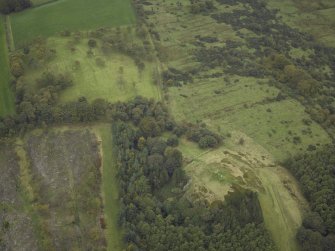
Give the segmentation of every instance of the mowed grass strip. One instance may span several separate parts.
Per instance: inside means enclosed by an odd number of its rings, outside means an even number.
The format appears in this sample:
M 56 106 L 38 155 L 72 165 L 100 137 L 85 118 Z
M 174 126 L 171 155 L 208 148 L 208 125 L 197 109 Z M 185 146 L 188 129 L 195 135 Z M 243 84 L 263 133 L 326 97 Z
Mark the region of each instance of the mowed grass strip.
M 9 85 L 10 79 L 9 67 L 8 62 L 8 51 L 6 45 L 6 35 L 4 21 L 4 17 L 0 15 L 0 116 L 3 116 L 7 115 L 12 114 L 15 112 L 14 103 L 14 97 Z
M 22 12 L 11 15 L 11 19 L 13 34 L 15 42 L 18 46 L 30 41 L 39 36 L 46 37 L 54 35 L 59 32 L 66 30 L 74 31 L 95 29 L 100 27 L 117 26 L 131 24 L 135 23 L 135 16 L 134 11 L 129 0 L 60 0 L 34 8 L 28 9 Z
M 119 251 L 123 250 L 123 246 L 122 235 L 117 223 L 119 212 L 118 186 L 116 178 L 117 173 L 115 160 L 112 153 L 113 149 L 112 140 L 111 128 L 110 124 L 101 124 L 94 127 L 94 130 L 99 137 L 102 141 L 102 152 L 103 156 L 102 161 L 103 168 L 102 177 L 102 188 L 104 204 L 104 212 L 107 226 L 106 229 L 107 251 Z

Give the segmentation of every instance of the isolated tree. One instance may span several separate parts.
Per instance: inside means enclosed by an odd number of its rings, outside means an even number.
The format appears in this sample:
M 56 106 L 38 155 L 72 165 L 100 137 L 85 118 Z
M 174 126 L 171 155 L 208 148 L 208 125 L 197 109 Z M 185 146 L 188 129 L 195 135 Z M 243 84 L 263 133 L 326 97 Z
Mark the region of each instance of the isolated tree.
M 10 69 L 12 74 L 17 78 L 23 75 L 24 73 L 24 66 L 21 54 L 13 54 L 10 58 Z
M 215 147 L 218 143 L 217 139 L 214 137 L 210 135 L 206 135 L 202 137 L 201 137 L 198 143 L 199 143 L 200 148 L 204 148 Z
M 96 47 L 97 45 L 97 44 L 96 40 L 92 39 L 89 39 L 88 41 L 88 45 L 91 49 Z

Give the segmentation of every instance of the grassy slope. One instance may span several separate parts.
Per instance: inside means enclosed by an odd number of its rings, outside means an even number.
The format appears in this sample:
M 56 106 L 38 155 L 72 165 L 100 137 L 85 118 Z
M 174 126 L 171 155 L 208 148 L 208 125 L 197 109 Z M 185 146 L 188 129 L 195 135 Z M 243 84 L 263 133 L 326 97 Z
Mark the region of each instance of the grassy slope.
M 6 36 L 3 17 L 1 15 L 0 18 L 0 71 L 0 116 L 9 115 L 7 114 L 12 114 L 15 112 L 14 103 L 14 97 L 9 85 L 10 77 L 8 62 L 8 53 L 6 45 Z
M 275 98 L 279 91 L 274 87 L 259 83 L 256 79 L 250 78 L 239 78 L 240 82 L 228 84 L 223 80 L 215 80 L 211 82 L 200 82 L 187 85 L 181 88 L 170 88 L 171 102 L 171 110 L 178 121 L 185 120 L 196 122 L 198 120 L 202 120 L 211 128 L 222 133 L 234 130 L 242 131 L 252 138 L 264 147 L 280 161 L 292 155 L 305 151 L 309 144 L 320 144 L 329 143 L 330 139 L 326 133 L 319 125 L 313 121 L 309 127 L 303 123 L 303 119 L 310 119 L 309 115 L 304 112 L 304 107 L 297 102 L 289 98 L 279 102 L 266 102 L 266 98 Z M 301 143 L 293 144 L 293 137 L 301 137 Z M 307 130 L 311 130 L 310 135 L 303 132 Z M 221 94 L 215 94 L 214 91 L 221 91 Z
M 66 30 L 70 30 L 74 31 L 81 30 L 88 30 L 100 27 L 109 26 L 115 26 L 127 24 L 131 24 L 135 22 L 135 16 L 129 0 L 98 0 L 94 1 L 88 0 L 61 0 L 45 5 L 30 9 L 20 13 L 12 14 L 11 19 L 14 40 L 17 45 L 33 40 L 36 36 L 42 36 L 46 37 L 54 35 L 58 32 Z
M 105 215 L 107 226 L 106 237 L 109 251 L 119 251 L 123 250 L 122 241 L 120 231 L 117 225 L 117 221 L 119 210 L 118 192 L 118 188 L 116 178 L 116 174 L 115 163 L 112 154 L 112 141 L 111 128 L 109 124 L 102 125 L 97 125 L 94 129 L 99 136 L 102 140 L 103 160 L 103 167 L 102 186 L 104 202 L 104 207 Z
M 296 232 L 302 221 L 302 215 L 298 204 L 292 197 L 288 190 L 275 172 L 269 169 L 260 169 L 258 177 L 261 179 L 263 187 L 265 191 L 259 193 L 259 199 L 263 212 L 265 224 L 272 234 L 273 238 L 277 244 L 280 250 L 290 251 L 299 250 L 298 245 L 295 238 Z M 280 171 L 286 171 L 284 168 Z

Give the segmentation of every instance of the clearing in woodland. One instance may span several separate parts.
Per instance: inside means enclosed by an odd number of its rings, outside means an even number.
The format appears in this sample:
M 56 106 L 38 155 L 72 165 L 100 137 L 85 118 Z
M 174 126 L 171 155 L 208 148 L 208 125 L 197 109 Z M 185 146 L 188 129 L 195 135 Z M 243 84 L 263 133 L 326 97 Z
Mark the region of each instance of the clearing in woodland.
M 1 199 L 0 206 L 0 221 L 2 226 L 0 229 L 0 250 L 37 250 L 38 246 L 38 240 L 35 229 L 36 225 L 32 212 L 32 207 L 28 205 L 31 203 L 27 199 L 25 187 L 22 181 L 22 170 L 20 166 L 18 156 L 16 155 L 13 142 L 1 142 L 0 147 L 0 195 Z
M 182 141 L 180 147 L 188 164 L 186 165 L 185 169 L 187 173 L 191 178 L 187 195 L 193 200 L 200 198 L 205 198 L 210 202 L 217 200 L 224 200 L 224 198 L 229 192 L 233 192 L 236 188 L 241 187 L 257 192 L 260 203 L 263 213 L 265 223 L 278 247 L 281 250 L 293 251 L 298 249 L 295 237 L 296 230 L 301 226 L 302 213 L 309 209 L 299 189 L 296 181 L 285 168 L 275 164 L 271 155 L 262 147 L 256 144 L 252 139 L 247 137 L 240 132 L 234 131 L 231 138 L 227 143 L 227 147 L 223 147 L 209 151 L 201 150 L 194 144 L 186 141 Z M 240 146 L 239 141 L 241 137 L 245 138 L 244 144 Z
M 101 223 L 103 217 L 101 191 L 101 175 L 100 171 L 101 163 L 99 144 L 96 136 L 88 130 L 71 129 L 61 130 L 52 129 L 47 131 L 43 130 L 35 130 L 25 136 L 24 140 L 18 140 L 16 150 L 20 160 L 20 186 L 24 188 L 25 197 L 31 217 L 39 248 L 43 250 L 63 249 L 67 250 L 89 248 L 94 249 L 105 246 L 104 230 Z
M 42 39 L 31 45 L 29 53 L 27 57 L 31 59 L 26 68 L 26 73 L 21 77 L 20 82 L 33 91 L 36 84 L 36 80 L 40 78 L 43 73 L 48 72 L 64 74 L 68 74 L 73 81 L 73 85 L 61 93 L 59 101 L 64 102 L 73 101 L 84 96 L 87 100 L 92 101 L 97 98 L 101 98 L 111 102 L 126 101 L 137 96 L 143 96 L 149 98 L 160 99 L 160 68 L 155 62 L 152 46 L 150 42 L 139 37 L 138 32 L 134 27 L 126 26 L 128 27 L 101 29 L 87 33 L 76 32 L 70 33 L 65 36 Z

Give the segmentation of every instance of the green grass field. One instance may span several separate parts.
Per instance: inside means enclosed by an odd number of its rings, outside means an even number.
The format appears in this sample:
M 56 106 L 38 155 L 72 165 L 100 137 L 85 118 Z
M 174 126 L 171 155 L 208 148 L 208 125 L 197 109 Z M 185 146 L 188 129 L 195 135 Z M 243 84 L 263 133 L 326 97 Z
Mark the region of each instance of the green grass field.
M 15 44 L 18 46 L 31 41 L 38 36 L 46 37 L 54 35 L 59 32 L 66 30 L 74 31 L 83 30 L 89 30 L 101 27 L 125 25 L 135 23 L 135 15 L 129 0 L 98 0 L 94 1 L 88 0 L 61 0 L 26 10 L 22 12 L 11 15 L 11 22 Z
M 180 88 L 170 88 L 169 93 L 171 100 L 171 110 L 173 114 L 178 121 L 188 120 L 193 122 L 202 121 L 206 123 L 210 128 L 221 133 L 228 133 L 232 131 L 239 131 L 244 133 L 251 137 L 269 151 L 278 160 L 283 160 L 288 157 L 305 151 L 310 144 L 321 145 L 330 142 L 329 136 L 319 125 L 312 121 L 302 105 L 293 99 L 288 98 L 279 102 L 273 100 L 279 93 L 278 89 L 261 82 L 253 78 L 236 78 L 240 82 L 234 83 L 235 79 L 228 83 L 221 79 L 215 79 L 189 84 Z M 304 124 L 303 120 L 308 120 L 310 125 Z M 295 142 L 293 138 L 298 136 L 301 142 L 296 138 Z
M 6 45 L 6 39 L 4 23 L 3 16 L 0 16 L 0 71 L 0 116 L 4 116 L 9 114 L 13 114 L 15 111 L 14 100 L 14 96 L 11 90 L 9 85 L 10 79 L 9 67 L 8 62 L 8 51 Z
M 103 161 L 102 189 L 103 193 L 105 218 L 107 225 L 106 233 L 106 237 L 109 251 L 119 251 L 123 250 L 122 237 L 120 230 L 117 225 L 117 221 L 119 210 L 118 190 L 118 186 L 116 178 L 116 169 L 112 153 L 112 139 L 111 128 L 110 124 L 104 124 L 102 125 L 98 125 L 94 127 L 95 133 L 99 136 L 102 141 Z

